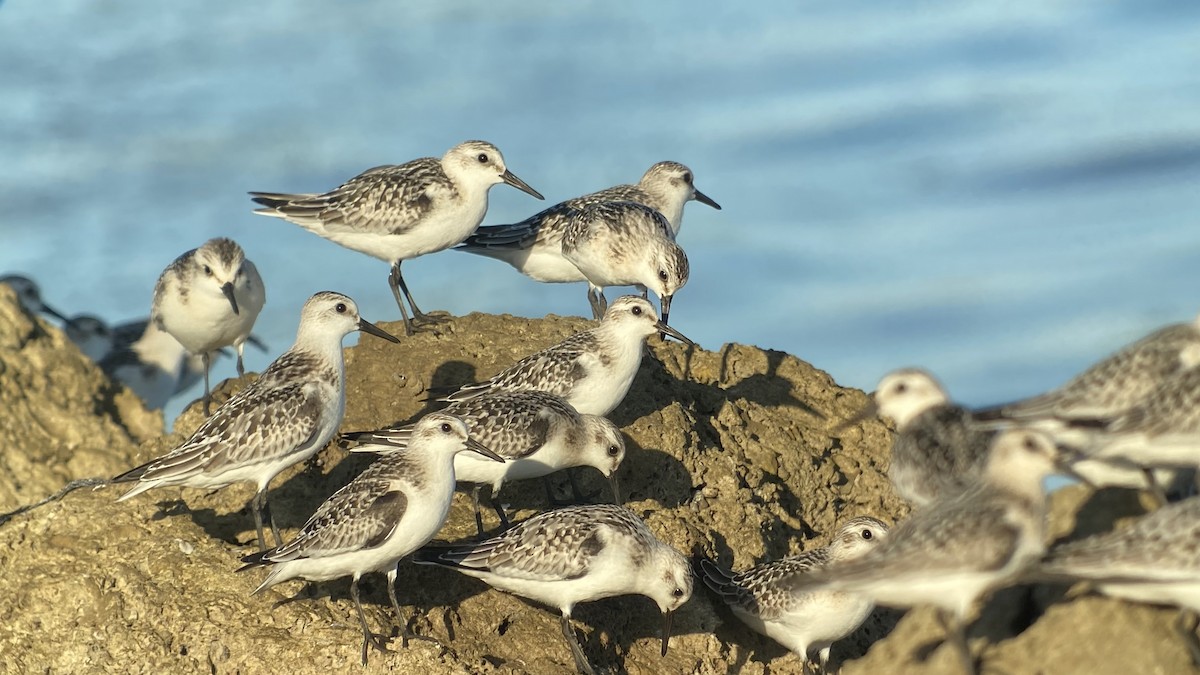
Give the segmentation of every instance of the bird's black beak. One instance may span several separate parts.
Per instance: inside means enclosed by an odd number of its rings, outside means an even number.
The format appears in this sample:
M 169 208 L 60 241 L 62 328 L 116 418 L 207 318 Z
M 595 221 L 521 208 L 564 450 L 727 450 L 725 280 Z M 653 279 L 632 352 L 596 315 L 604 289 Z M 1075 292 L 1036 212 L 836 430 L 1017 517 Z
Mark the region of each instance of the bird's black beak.
M 621 500 L 618 476 L 615 469 L 609 476 L 608 478 L 613 494 L 613 503 L 617 505 L 622 504 Z
M 394 343 L 400 343 L 399 339 L 365 320 L 360 318 L 357 327 L 359 330 Z
M 47 305 L 43 302 L 41 305 L 42 312 L 51 316 L 65 323 L 69 323 L 70 320 L 64 315 L 58 311 Z
M 544 200 L 544 196 L 538 192 L 510 171 L 506 169 L 500 178 L 507 184 L 523 191 L 531 195 L 540 200 Z
M 671 631 L 673 611 L 668 611 L 664 613 L 663 626 L 661 641 L 661 656 L 665 657 L 667 653 Z
M 666 324 L 662 319 L 656 323 L 656 327 L 664 337 L 666 336 L 670 336 L 689 346 L 696 346 L 694 342 L 675 329 Z
M 234 287 L 232 282 L 227 282 L 220 288 L 231 304 L 233 312 L 236 315 L 240 314 L 234 291 Z
M 467 449 L 477 453 L 495 461 L 504 463 L 506 461 L 503 457 L 494 452 L 479 442 L 471 438 L 468 438 L 465 443 Z
M 698 190 L 694 190 L 693 198 L 698 201 L 711 207 L 717 210 L 721 210 L 722 208 L 719 204 Z

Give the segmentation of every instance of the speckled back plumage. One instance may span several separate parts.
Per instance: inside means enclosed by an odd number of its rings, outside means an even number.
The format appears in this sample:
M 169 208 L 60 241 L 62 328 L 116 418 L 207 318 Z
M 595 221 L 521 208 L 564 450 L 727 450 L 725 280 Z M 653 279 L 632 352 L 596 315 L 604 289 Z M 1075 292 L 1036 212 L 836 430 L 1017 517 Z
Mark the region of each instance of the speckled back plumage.
M 1200 434 L 1200 367 L 1195 367 L 1175 374 L 1167 378 L 1138 404 L 1123 412 L 1110 422 L 1104 430 L 1109 434 L 1126 434 L 1133 433 L 1144 434 L 1150 438 L 1171 434 Z M 1200 452 L 1196 457 L 1200 463 Z
M 308 383 L 318 378 L 330 387 L 339 387 L 338 372 L 309 354 L 290 352 L 277 359 L 258 379 L 224 404 L 195 431 L 187 441 L 167 455 L 121 476 L 116 479 L 151 481 L 164 480 L 202 470 L 206 473 L 219 474 L 226 468 L 250 462 L 265 463 L 285 457 L 306 444 L 320 428 L 324 406 L 312 393 Z
M 963 488 L 977 480 L 985 465 L 996 431 L 980 427 L 969 409 L 953 404 L 935 405 L 920 414 L 898 431 L 893 442 L 889 477 L 900 496 L 914 504 L 924 504 Z
M 558 203 L 518 223 L 480 227 L 459 247 L 467 250 L 475 248 L 528 248 L 535 245 L 559 248 L 569 224 L 579 211 L 611 201 L 626 201 L 635 202 L 657 209 L 656 200 L 638 185 L 619 185 Z
M 315 223 L 328 230 L 358 230 L 394 234 L 407 232 L 425 217 L 442 200 L 457 199 L 458 190 L 445 172 L 439 158 L 425 157 L 397 165 L 385 165 L 368 169 L 327 193 L 316 195 L 302 194 L 254 193 L 254 201 L 266 207 L 258 212 L 279 214 L 291 221 L 306 227 Z
M 602 237 L 612 257 L 628 256 L 637 251 L 647 239 L 659 237 L 673 241 L 674 235 L 665 217 L 655 209 L 632 201 L 605 201 L 575 211 L 562 238 L 562 248 L 564 255 L 569 255 L 591 238 Z
M 490 571 L 504 576 L 543 581 L 574 579 L 587 574 L 591 561 L 610 543 L 619 537 L 632 540 L 634 550 L 650 551 L 661 545 L 639 517 L 627 508 L 613 505 L 588 505 L 560 509 L 535 516 L 512 527 L 501 535 L 477 544 L 432 549 L 425 559 L 446 565 Z
M 1082 578 L 1143 580 L 1147 581 L 1179 579 L 1200 581 L 1200 497 L 1191 497 L 1184 500 L 1164 506 L 1142 517 L 1127 527 L 1057 546 L 1050 550 L 1043 562 L 1043 570 Z
M 589 374 L 579 361 L 580 356 L 587 353 L 603 354 L 594 329 L 572 335 L 559 344 L 526 357 L 484 382 L 464 386 L 454 393 L 442 399 L 448 401 L 463 401 L 487 392 L 506 391 L 539 390 L 567 398 L 574 384 Z
M 1194 323 L 1167 326 L 1124 348 L 1095 364 L 1059 388 L 1039 396 L 980 412 L 980 416 L 1021 420 L 1044 417 L 1066 419 L 1110 417 L 1138 403 L 1168 377 L 1189 365 L 1180 357 L 1185 348 L 1200 344 L 1200 331 Z
M 455 403 L 445 408 L 442 412 L 462 419 L 468 426 L 472 437 L 505 459 L 519 459 L 533 454 L 545 445 L 554 427 L 561 425 L 577 427 L 582 423 L 580 414 L 559 396 L 541 391 L 495 391 Z M 405 447 L 415 424 L 407 424 L 371 432 L 363 432 L 347 435 L 351 440 L 345 447 L 352 448 L 359 445 L 376 444 Z
M 798 594 L 786 583 L 788 579 L 824 568 L 832 562 L 853 558 L 865 553 L 866 549 L 850 553 L 851 544 L 842 540 L 850 536 L 859 536 L 858 530 L 867 528 L 883 537 L 888 533 L 888 526 L 877 519 L 867 516 L 859 516 L 846 521 L 830 544 L 779 560 L 762 563 L 740 573 L 732 573 L 705 559 L 701 559 L 699 570 L 706 585 L 720 596 L 726 604 L 769 621 L 776 619 L 806 602 L 805 594 Z
M 403 490 L 397 489 L 396 484 L 401 481 L 411 484 L 421 481 L 421 465 L 401 454 L 381 458 L 372 464 L 358 476 L 327 499 L 309 519 L 296 537 L 284 545 L 263 553 L 258 561 L 276 563 L 305 558 L 316 558 L 375 547 L 385 541 L 400 522 L 408 506 L 408 500 Z

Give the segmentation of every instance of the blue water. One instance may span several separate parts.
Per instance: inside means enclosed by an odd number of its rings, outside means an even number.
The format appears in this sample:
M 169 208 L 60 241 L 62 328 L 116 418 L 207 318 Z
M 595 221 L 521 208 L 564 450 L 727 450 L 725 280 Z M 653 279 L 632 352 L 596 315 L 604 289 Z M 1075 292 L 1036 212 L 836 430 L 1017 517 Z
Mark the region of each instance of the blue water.
M 691 203 L 680 238 L 692 261 L 692 279 L 673 304 L 672 324 L 710 349 L 732 341 L 789 351 L 832 373 L 841 383 L 871 389 L 884 371 L 909 364 L 929 367 L 963 402 L 982 403 L 1022 396 L 1055 385 L 1103 354 L 1165 322 L 1189 320 L 1200 306 L 1200 4 L 1151 0 L 978 3 L 772 2 L 743 6 L 678 2 L 629 4 L 442 0 L 435 8 L 382 0 L 128 3 L 105 0 L 8 0 L 0 15 L 0 272 L 25 272 L 39 280 L 49 301 L 67 310 L 119 320 L 147 314 L 154 280 L 171 258 L 215 235 L 230 235 L 243 245 L 266 279 L 269 300 L 256 328 L 274 353 L 248 352 L 248 366 L 259 370 L 290 343 L 303 299 L 327 287 L 351 294 L 371 320 L 398 320 L 384 264 L 335 246 L 284 222 L 253 216 L 246 190 L 322 191 L 371 166 L 436 154 L 467 138 L 483 138 L 499 145 L 513 171 L 554 201 L 638 178 L 652 162 L 671 158 L 692 166 L 698 187 L 725 206 L 721 212 Z M 587 313 L 584 287 L 537 285 L 496 262 L 447 251 L 406 264 L 406 277 L 422 307 L 454 312 Z M 546 205 L 503 185 L 494 188 L 486 224 L 519 220 Z M 233 373 L 225 359 L 216 375 Z

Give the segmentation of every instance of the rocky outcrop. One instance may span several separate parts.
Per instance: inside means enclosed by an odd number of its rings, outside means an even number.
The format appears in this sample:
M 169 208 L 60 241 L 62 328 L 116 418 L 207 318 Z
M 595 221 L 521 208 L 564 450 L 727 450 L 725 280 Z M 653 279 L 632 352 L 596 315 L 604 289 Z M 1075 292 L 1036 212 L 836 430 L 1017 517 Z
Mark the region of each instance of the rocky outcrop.
M 117 504 L 120 488 L 84 489 L 0 524 L 0 664 L 5 672 L 307 672 L 358 669 L 359 632 L 345 579 L 304 588 L 298 581 L 252 596 L 261 572 L 236 573 L 238 558 L 254 548 L 253 524 L 244 508 L 253 488 L 238 484 L 213 493 L 166 488 Z M 840 522 L 857 514 L 895 521 L 906 513 L 885 477 L 891 431 L 874 420 L 834 434 L 831 430 L 867 402 L 862 392 L 839 387 L 828 375 L 792 356 L 737 344 L 708 351 L 653 340 L 633 389 L 612 417 L 627 435 L 629 451 L 620 477 L 627 502 L 661 538 L 688 554 L 703 553 L 738 569 L 825 543 Z M 202 421 L 196 405 L 187 410 L 164 437 L 161 418 L 144 410 L 131 393 L 110 382 L 57 331 L 18 309 L 9 290 L 0 286 L 0 513 L 36 501 L 75 478 L 114 475 L 174 447 Z M 566 673 L 573 667 L 554 613 L 452 572 L 401 562 L 397 588 L 416 632 L 439 639 L 444 647 L 418 641 L 389 654 L 372 653 L 367 672 L 436 673 Z M 1087 597 L 1063 600 L 1061 591 L 1005 591 L 987 606 L 972 632 L 986 665 L 1010 672 L 1182 672 L 1187 654 L 1167 629 L 1172 613 Z M 554 317 L 536 320 L 472 314 L 393 344 L 367 339 L 348 351 L 347 431 L 419 417 L 432 391 L 479 379 L 588 325 L 583 319 Z M 615 598 L 577 607 L 575 618 L 591 661 L 620 673 L 798 672 L 797 658 L 741 626 L 698 585 L 692 600 L 677 615 L 669 656 L 658 656 L 658 612 L 646 597 Z M 880 612 L 856 636 L 833 650 L 845 673 L 953 672 L 955 663 L 929 613 L 916 610 L 895 625 L 896 612 Z M 370 461 L 330 445 L 310 463 L 277 477 L 270 498 L 281 526 L 293 533 L 318 505 Z M 1076 511 L 1101 520 L 1136 510 L 1136 504 L 1092 497 L 1080 512 L 1081 490 L 1060 493 L 1056 534 L 1073 531 Z M 541 483 L 507 485 L 500 496 L 521 519 L 547 507 Z M 379 626 L 392 620 L 382 577 L 361 583 L 369 621 Z M 457 539 L 475 532 L 468 499 L 458 499 L 440 538 Z M 582 489 L 609 495 L 600 475 L 577 470 Z M 221 385 L 214 396 L 218 404 L 254 376 Z M 297 600 L 274 607 L 291 592 Z

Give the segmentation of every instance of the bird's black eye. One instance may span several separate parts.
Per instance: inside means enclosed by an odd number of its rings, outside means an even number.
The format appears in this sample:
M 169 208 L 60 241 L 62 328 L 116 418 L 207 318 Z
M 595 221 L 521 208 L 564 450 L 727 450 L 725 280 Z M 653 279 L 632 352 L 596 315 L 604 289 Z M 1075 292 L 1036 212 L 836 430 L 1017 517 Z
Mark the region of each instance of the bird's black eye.
M 480 153 L 477 157 L 478 162 L 482 164 L 486 164 L 489 160 L 489 156 L 485 153 Z
M 692 174 L 689 172 L 685 172 L 682 177 L 685 183 L 691 184 L 693 180 Z
M 203 268 L 204 273 L 208 276 L 213 276 L 213 272 L 210 266 L 208 265 L 204 265 Z
M 642 308 L 637 306 L 635 306 L 631 309 L 631 313 L 635 316 L 641 316 L 643 312 Z
M 335 307 L 335 311 L 340 314 L 346 313 L 347 307 L 345 303 L 337 303 Z
M 620 451 L 619 447 L 616 445 L 610 445 L 607 450 L 608 454 L 611 456 L 617 456 Z
M 861 533 L 862 539 L 867 540 L 871 540 L 874 536 L 871 530 L 867 529 L 863 529 Z
M 898 383 L 895 388 L 895 392 L 898 394 L 904 394 L 907 390 L 907 385 L 903 383 Z
M 1023 445 L 1026 450 L 1033 451 L 1037 450 L 1037 444 L 1032 436 L 1026 436 L 1024 440 Z
M 664 269 L 658 271 L 658 278 L 662 281 L 666 282 L 669 277 L 668 272 Z
M 676 587 L 672 592 L 673 597 L 677 598 L 681 598 L 684 594 L 683 589 Z
M 450 433 L 452 429 L 451 425 L 447 422 L 443 422 L 440 426 L 440 430 L 444 433 Z

